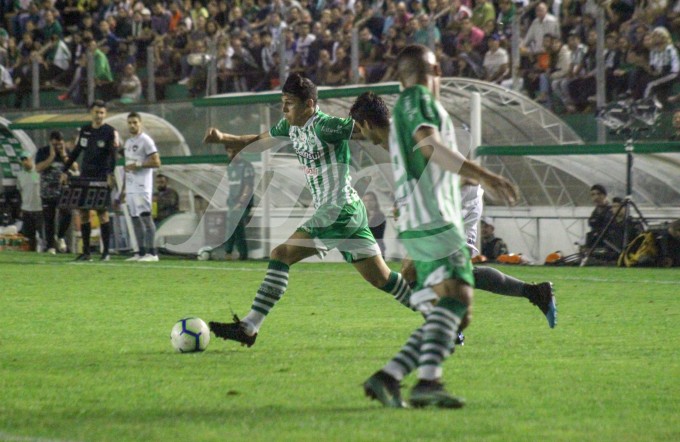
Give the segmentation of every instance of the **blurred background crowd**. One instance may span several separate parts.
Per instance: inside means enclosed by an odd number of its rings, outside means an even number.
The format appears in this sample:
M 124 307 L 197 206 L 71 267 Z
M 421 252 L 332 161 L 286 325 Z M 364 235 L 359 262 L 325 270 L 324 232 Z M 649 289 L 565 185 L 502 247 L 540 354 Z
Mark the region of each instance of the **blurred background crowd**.
M 93 70 L 97 98 L 131 103 L 148 99 L 148 84 L 154 84 L 154 100 L 165 100 L 168 87 L 186 87 L 190 98 L 215 93 L 272 90 L 291 72 L 301 72 L 320 85 L 332 86 L 392 80 L 392 65 L 400 49 L 409 43 L 421 43 L 435 48 L 444 76 L 464 76 L 493 82 L 519 90 L 557 112 L 585 112 L 595 105 L 596 19 L 599 13 L 606 21 L 605 58 L 608 101 L 626 96 L 636 99 L 654 95 L 666 104 L 677 101 L 673 88 L 680 68 L 675 40 L 680 30 L 680 0 L 554 0 L 550 1 L 472 0 L 223 0 L 145 1 L 123 0 L 0 0 L 0 92 L 14 98 L 7 103 L 17 108 L 28 107 L 37 65 L 40 90 L 60 90 L 59 100 L 86 105 L 87 69 Z M 513 28 L 519 30 L 515 51 L 511 47 Z M 512 63 L 512 54 L 519 54 L 519 63 Z

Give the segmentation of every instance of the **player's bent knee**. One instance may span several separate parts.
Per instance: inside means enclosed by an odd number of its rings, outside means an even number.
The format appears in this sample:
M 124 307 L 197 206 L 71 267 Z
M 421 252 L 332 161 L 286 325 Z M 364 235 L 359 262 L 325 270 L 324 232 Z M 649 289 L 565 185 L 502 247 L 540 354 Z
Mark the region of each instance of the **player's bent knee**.
M 290 265 L 295 262 L 296 262 L 292 248 L 285 244 L 281 244 L 273 249 L 270 255 L 271 259 L 279 261 L 284 263 Z

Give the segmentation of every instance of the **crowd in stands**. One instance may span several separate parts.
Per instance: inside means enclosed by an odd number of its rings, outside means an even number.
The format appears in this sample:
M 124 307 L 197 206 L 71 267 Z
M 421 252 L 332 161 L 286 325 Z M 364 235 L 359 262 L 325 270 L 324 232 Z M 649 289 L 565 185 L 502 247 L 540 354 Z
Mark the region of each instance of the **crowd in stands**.
M 640 98 L 655 95 L 663 102 L 680 101 L 672 92 L 680 69 L 680 59 L 672 38 L 680 32 L 680 0 L 564 0 L 560 1 L 464 0 L 312 0 L 145 0 L 0 0 L 0 57 L 0 89 L 14 91 L 16 107 L 26 106 L 31 90 L 32 60 L 39 61 L 41 87 L 64 88 L 60 99 L 85 104 L 87 53 L 92 54 L 98 98 L 129 103 L 143 99 L 144 85 L 135 71 L 145 69 L 148 48 L 152 48 L 155 64 L 156 99 L 165 100 L 168 84 L 184 84 L 192 97 L 205 94 L 211 60 L 216 60 L 217 93 L 271 90 L 279 86 L 280 73 L 302 72 L 318 84 L 333 86 L 353 83 L 356 79 L 351 69 L 351 32 L 356 28 L 359 36 L 359 82 L 372 83 L 393 79 L 391 67 L 399 50 L 409 43 L 434 45 L 444 76 L 465 76 L 511 86 L 511 40 L 513 16 L 520 14 L 520 73 L 524 93 L 558 112 L 585 111 L 594 105 L 595 79 L 596 14 L 601 6 L 607 21 L 605 56 L 608 100 L 624 97 Z

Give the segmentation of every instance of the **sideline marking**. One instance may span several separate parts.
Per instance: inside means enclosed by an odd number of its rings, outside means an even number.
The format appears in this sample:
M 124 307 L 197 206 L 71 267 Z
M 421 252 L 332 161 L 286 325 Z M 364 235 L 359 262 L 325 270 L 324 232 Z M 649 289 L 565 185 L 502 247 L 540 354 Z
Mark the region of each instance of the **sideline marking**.
M 41 437 L 25 436 L 7 433 L 0 431 L 0 440 L 8 442 L 74 442 L 70 440 L 58 439 L 45 438 Z

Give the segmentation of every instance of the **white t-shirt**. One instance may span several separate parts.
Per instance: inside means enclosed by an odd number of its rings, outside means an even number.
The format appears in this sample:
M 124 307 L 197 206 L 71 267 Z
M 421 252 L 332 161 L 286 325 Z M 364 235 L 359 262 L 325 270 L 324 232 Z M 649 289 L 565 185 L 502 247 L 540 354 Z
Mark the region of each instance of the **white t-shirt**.
M 125 163 L 129 164 L 133 163 L 142 164 L 148 157 L 157 152 L 156 146 L 151 137 L 144 133 L 139 134 L 126 140 L 124 147 Z M 153 192 L 153 169 L 149 168 L 143 168 L 136 171 L 125 173 L 125 179 L 126 193 L 131 194 L 147 193 L 150 194 Z

